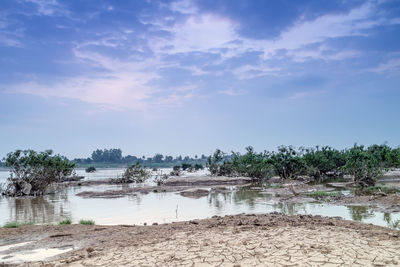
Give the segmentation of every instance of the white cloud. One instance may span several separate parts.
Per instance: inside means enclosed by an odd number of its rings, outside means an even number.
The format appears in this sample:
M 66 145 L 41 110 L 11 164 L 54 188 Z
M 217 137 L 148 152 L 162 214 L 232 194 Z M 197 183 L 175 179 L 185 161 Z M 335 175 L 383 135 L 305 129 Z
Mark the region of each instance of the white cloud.
M 235 76 L 239 79 L 251 79 L 268 75 L 276 75 L 280 73 L 282 69 L 278 68 L 273 68 L 265 66 L 249 65 L 244 65 L 242 66 L 237 68 L 232 71 Z
M 210 13 L 200 13 L 192 1 L 185 0 L 172 3 L 169 7 L 171 11 L 183 14 L 181 20 L 169 17 L 161 17 L 141 16 L 139 20 L 151 30 L 138 34 L 125 27 L 108 33 L 99 33 L 89 40 L 76 44 L 73 50 L 75 58 L 92 70 L 74 78 L 66 78 L 52 84 L 41 82 L 34 80 L 9 87 L 9 91 L 44 96 L 50 96 L 75 99 L 113 109 L 130 109 L 144 110 L 153 105 L 178 106 L 186 100 L 197 96 L 197 87 L 190 85 L 172 88 L 161 88 L 150 86 L 151 82 L 160 78 L 160 70 L 164 68 L 177 67 L 189 70 L 193 75 L 202 76 L 212 74 L 204 69 L 209 65 L 219 65 L 228 59 L 242 55 L 247 52 L 259 52 L 261 56 L 256 63 L 247 63 L 229 69 L 237 79 L 251 79 L 267 75 L 287 75 L 287 70 L 279 64 L 271 67 L 270 61 L 276 58 L 280 51 L 285 51 L 284 55 L 292 61 L 303 62 L 312 59 L 321 59 L 327 61 L 336 61 L 361 56 L 359 52 L 352 50 L 338 50 L 326 45 L 332 38 L 367 34 L 363 31 L 388 21 L 371 19 L 374 11 L 374 4 L 367 3 L 344 14 L 332 14 L 324 15 L 310 21 L 300 20 L 284 31 L 276 39 L 251 39 L 240 36 L 238 32 L 240 25 L 230 18 Z M 164 56 L 196 52 L 218 54 L 220 59 L 201 64 L 185 66 L 178 60 L 174 62 L 162 60 Z M 50 16 L 66 14 L 57 1 L 27 0 L 37 5 L 40 14 Z M 103 52 L 121 48 L 144 52 L 149 47 L 153 52 L 146 58 L 134 58 L 133 54 L 127 54 L 125 58 L 119 58 Z M 380 72 L 398 68 L 400 61 L 392 60 L 378 67 L 373 71 Z M 218 93 L 233 96 L 238 96 L 248 93 L 242 89 L 229 88 Z M 0 19 L 0 42 L 16 46 L 20 44 L 17 38 L 2 38 Z M 299 92 L 288 98 L 292 99 L 306 98 L 308 93 Z M 149 45 L 136 43 L 138 39 L 147 40 Z M 156 32 L 168 33 L 161 36 L 152 35 Z M 220 74 L 222 71 L 212 71 L 213 75 Z M 104 50 L 97 49 L 98 46 L 106 47 Z
M 182 23 L 176 23 L 173 28 L 163 26 L 162 30 L 169 31 L 172 37 L 166 40 L 165 38 L 158 38 L 154 40 L 156 42 L 151 41 L 150 44 L 155 51 L 159 53 L 166 53 L 171 54 L 193 52 L 200 51 L 209 52 L 210 50 L 221 49 L 227 47 L 229 42 L 236 38 L 235 29 L 235 24 L 227 18 L 222 17 L 210 14 L 200 14 L 202 15 L 191 16 L 185 21 Z
M 195 14 L 198 12 L 198 8 L 194 5 L 192 1 L 188 0 L 179 0 L 181 1 L 176 1 L 171 3 L 170 6 L 170 8 L 172 11 L 184 14 Z
M 379 64 L 377 67 L 369 69 L 369 71 L 381 74 L 385 74 L 396 75 L 400 74 L 400 58 L 392 58 L 388 60 Z
M 230 96 L 239 96 L 247 94 L 247 91 L 242 89 L 241 89 L 227 88 L 229 89 L 219 91 L 220 94 L 222 94 Z
M 50 16 L 65 16 L 69 15 L 69 11 L 67 10 L 58 3 L 57 0 L 24 0 L 27 2 L 35 4 L 37 7 L 37 11 L 39 15 Z
M 372 19 L 375 7 L 372 3 L 367 3 L 346 13 L 322 15 L 313 20 L 307 21 L 303 19 L 299 20 L 291 27 L 284 31 L 276 38 L 272 40 L 251 39 L 240 36 L 237 30 L 240 25 L 229 18 L 209 13 L 199 13 L 191 1 L 180 1 L 173 4 L 170 8 L 176 12 L 180 12 L 188 16 L 185 20 L 177 22 L 172 26 L 159 20 L 155 21 L 153 26 L 170 33 L 169 37 L 159 38 L 150 38 L 150 46 L 155 53 L 172 55 L 182 53 L 189 53 L 198 52 L 219 54 L 222 59 L 208 64 L 218 65 L 231 58 L 239 56 L 247 52 L 261 52 L 261 61 L 251 66 L 247 65 L 234 69 L 233 73 L 240 79 L 249 79 L 270 74 L 286 73 L 279 67 L 269 68 L 265 66 L 268 61 L 276 58 L 279 51 L 286 51 L 285 55 L 295 61 L 301 62 L 311 59 L 321 59 L 327 61 L 336 61 L 362 56 L 359 52 L 352 50 L 340 50 L 332 48 L 326 49 L 325 44 L 332 38 L 361 35 L 367 35 L 364 31 L 382 23 L 389 23 L 378 19 Z M 190 5 L 189 12 L 185 12 L 186 8 L 176 8 Z M 308 48 L 312 45 L 320 46 L 315 50 Z M 202 73 L 202 69 L 196 69 L 195 73 Z M 152 24 L 151 19 L 145 23 Z

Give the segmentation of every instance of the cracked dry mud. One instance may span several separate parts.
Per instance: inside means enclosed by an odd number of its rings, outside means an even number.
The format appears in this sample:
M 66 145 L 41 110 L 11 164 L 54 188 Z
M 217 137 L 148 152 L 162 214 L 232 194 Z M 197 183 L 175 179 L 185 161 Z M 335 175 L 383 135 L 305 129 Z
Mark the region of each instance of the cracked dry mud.
M 131 227 L 116 226 L 104 227 L 102 231 L 95 231 L 96 227 L 70 226 L 56 232 L 65 231 L 73 234 L 69 236 L 63 236 L 59 242 L 64 243 L 85 236 L 89 239 L 81 249 L 66 254 L 55 260 L 44 263 L 33 263 L 32 266 L 40 266 L 44 264 L 48 266 L 396 266 L 400 264 L 400 232 L 386 228 L 319 216 L 287 216 L 279 214 L 269 214 L 265 215 L 242 215 L 219 217 L 203 220 L 145 227 L 141 226 Z

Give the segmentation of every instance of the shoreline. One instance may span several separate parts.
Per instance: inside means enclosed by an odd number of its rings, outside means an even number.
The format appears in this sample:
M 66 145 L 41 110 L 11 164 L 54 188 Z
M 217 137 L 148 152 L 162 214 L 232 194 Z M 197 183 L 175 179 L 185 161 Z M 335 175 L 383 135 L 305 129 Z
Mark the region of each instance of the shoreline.
M 153 266 L 166 264 L 182 266 L 193 265 L 197 266 L 212 265 L 233 266 L 237 265 L 274 266 L 281 264 L 322 264 L 362 266 L 377 264 L 385 265 L 395 265 L 400 263 L 400 231 L 387 228 L 329 217 L 305 215 L 289 216 L 277 213 L 259 215 L 243 214 L 220 217 L 216 216 L 206 219 L 147 226 L 121 225 L 113 226 L 89 225 L 39 226 L 27 226 L 11 229 L 0 228 L 0 238 L 3 242 L 0 247 L 0 261 L 6 255 L 18 255 L 34 249 L 73 249 L 64 253 L 45 260 L 46 266 L 71 266 L 104 265 L 113 266 L 128 264 Z M 34 241 L 7 251 L 1 251 L 1 247 L 7 244 L 23 243 L 22 242 Z M 41 262 L 32 262 L 29 266 L 43 266 Z

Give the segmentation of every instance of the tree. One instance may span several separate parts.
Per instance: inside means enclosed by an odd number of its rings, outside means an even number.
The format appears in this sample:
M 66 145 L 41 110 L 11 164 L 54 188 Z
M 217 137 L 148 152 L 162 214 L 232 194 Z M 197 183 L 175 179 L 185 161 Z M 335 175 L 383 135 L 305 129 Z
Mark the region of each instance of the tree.
M 136 164 L 128 166 L 126 170 L 124 172 L 122 176 L 125 181 L 123 182 L 129 182 L 142 183 L 144 182 L 150 177 L 151 173 L 151 172 L 142 167 L 140 163 L 138 161 Z
M 153 158 L 153 162 L 158 163 L 162 163 L 164 156 L 161 154 L 156 154 Z
M 259 178 L 259 179 L 267 177 L 271 172 L 271 165 L 267 162 L 268 154 L 267 152 L 261 153 L 255 153 L 253 147 L 249 146 L 250 147 L 246 147 L 247 153 L 241 156 L 240 153 L 233 153 L 232 165 L 235 172 L 240 175 L 249 177 L 254 178 Z
M 306 171 L 309 176 L 314 177 L 317 181 L 321 181 L 324 178 L 329 176 L 336 177 L 340 176 L 342 173 L 342 167 L 345 165 L 346 161 L 344 153 L 338 150 L 332 148 L 328 146 L 324 146 L 320 149 L 317 145 L 316 149 L 312 148 L 302 149 L 304 162 L 306 165 Z
M 121 149 L 108 149 L 100 150 L 102 149 L 98 149 L 92 152 L 92 158 L 94 162 L 118 163 L 122 162 L 122 153 Z
M 214 175 L 219 175 L 219 167 L 222 161 L 224 154 L 220 149 L 216 149 L 216 150 L 213 155 L 208 157 L 206 165 L 207 168 L 209 168 L 211 174 Z
M 166 156 L 165 158 L 165 162 L 169 163 L 173 162 L 173 157 L 171 156 Z
M 280 146 L 277 153 L 272 153 L 268 160 L 269 163 L 273 166 L 275 171 L 281 178 L 286 179 L 293 179 L 304 172 L 305 172 L 305 164 L 299 154 L 294 147 L 290 146 Z
M 374 186 L 377 180 L 383 173 L 383 168 L 382 163 L 376 156 L 376 154 L 372 153 L 366 149 L 362 146 L 355 144 L 354 147 L 346 151 L 346 163 L 343 169 L 349 174 L 354 176 L 354 181 L 362 187 Z
M 48 185 L 54 182 L 61 181 L 67 176 L 71 174 L 75 166 L 75 164 L 64 157 L 59 155 L 53 155 L 53 150 L 47 150 L 43 152 L 36 152 L 32 150 L 17 150 L 14 152 L 7 153 L 6 165 L 11 168 L 11 176 L 8 180 L 7 190 L 5 190 L 5 194 L 11 196 L 34 195 L 43 195 Z

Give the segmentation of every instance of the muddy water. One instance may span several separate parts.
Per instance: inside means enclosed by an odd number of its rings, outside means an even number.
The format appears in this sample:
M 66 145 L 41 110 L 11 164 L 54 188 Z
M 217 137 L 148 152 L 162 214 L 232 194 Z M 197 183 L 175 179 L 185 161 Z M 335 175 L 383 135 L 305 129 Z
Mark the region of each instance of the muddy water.
M 38 224 L 53 224 L 70 217 L 75 223 L 82 219 L 92 219 L 98 224 L 143 224 L 162 223 L 205 218 L 217 215 L 221 216 L 230 214 L 247 213 L 266 213 L 276 211 L 291 215 L 296 214 L 306 214 L 330 216 L 338 216 L 345 219 L 365 222 L 388 227 L 400 227 L 395 223 L 400 221 L 400 213 L 388 213 L 374 212 L 366 207 L 358 206 L 342 206 L 314 203 L 298 204 L 284 204 L 276 203 L 270 195 L 259 189 L 241 188 L 234 188 L 232 192 L 224 193 L 213 193 L 205 197 L 197 199 L 185 197 L 175 193 L 150 193 L 145 195 L 139 194 L 122 198 L 108 199 L 87 199 L 75 196 L 78 193 L 84 191 L 99 191 L 120 189 L 135 185 L 100 185 L 87 187 L 81 186 L 58 189 L 55 193 L 41 197 L 21 198 L 12 198 L 0 197 L 0 226 L 10 221 L 31 222 Z M 110 178 L 99 171 L 96 178 L 103 177 Z M 118 172 L 106 171 L 112 173 L 117 178 Z M 94 179 L 92 176 L 85 179 Z

